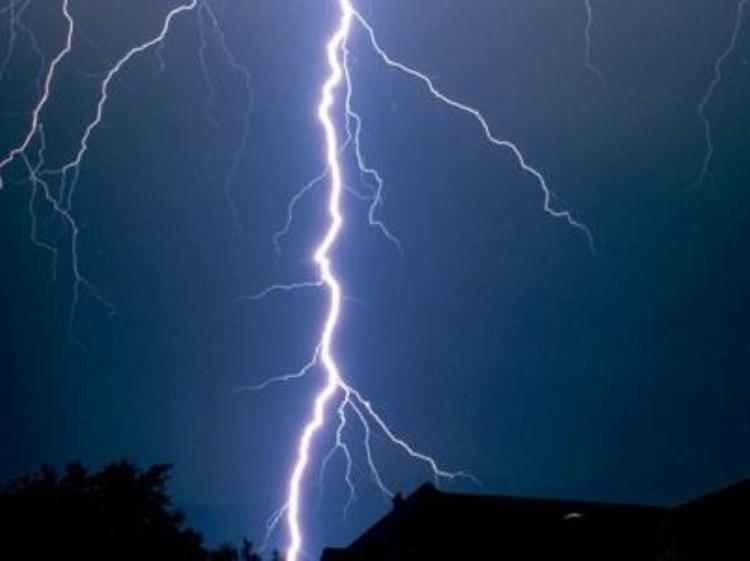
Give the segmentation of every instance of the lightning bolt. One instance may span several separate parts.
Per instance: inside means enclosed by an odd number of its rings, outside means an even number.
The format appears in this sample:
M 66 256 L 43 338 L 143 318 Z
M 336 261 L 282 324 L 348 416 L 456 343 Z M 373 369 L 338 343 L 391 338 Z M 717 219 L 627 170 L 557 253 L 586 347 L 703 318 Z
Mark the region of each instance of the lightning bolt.
M 370 186 L 373 187 L 368 210 L 368 221 L 371 226 L 377 228 L 383 236 L 393 244 L 403 257 L 403 247 L 400 241 L 376 215 L 377 211 L 383 204 L 383 197 L 384 181 L 380 173 L 366 162 L 361 146 L 362 118 L 353 108 L 353 86 L 350 69 L 350 52 L 345 41 L 342 46 L 343 56 L 343 67 L 346 84 L 345 109 L 347 143 L 352 145 L 359 172 L 364 181 L 371 181 Z
M 595 249 L 593 234 L 587 226 L 576 219 L 570 211 L 558 209 L 553 206 L 554 195 L 542 173 L 536 168 L 529 164 L 526 158 L 518 146 L 509 140 L 498 137 L 492 130 L 482 113 L 475 108 L 465 104 L 439 90 L 428 76 L 419 71 L 391 58 L 381 46 L 373 28 L 359 12 L 355 11 L 355 17 L 364 29 L 369 37 L 371 45 L 377 54 L 386 65 L 414 78 L 424 86 L 435 99 L 454 109 L 471 116 L 480 127 L 487 142 L 493 145 L 510 151 L 523 171 L 534 178 L 542 195 L 543 203 L 543 211 L 551 217 L 557 219 L 561 219 L 584 235 L 589 243 L 592 253 Z
M 223 128 L 214 110 L 218 91 L 213 79 L 208 59 L 208 53 L 213 44 L 217 47 L 224 63 L 231 71 L 240 76 L 245 96 L 247 100 L 242 116 L 242 128 L 239 141 L 233 154 L 229 170 L 224 181 L 224 196 L 239 241 L 244 241 L 244 229 L 234 199 L 233 190 L 242 158 L 247 150 L 250 131 L 250 120 L 254 109 L 255 95 L 251 73 L 247 67 L 239 61 L 230 47 L 217 14 L 208 0 L 199 0 L 197 24 L 199 35 L 198 57 L 200 69 L 208 90 L 208 98 L 204 109 L 207 120 L 219 131 Z M 157 74 L 163 73 L 166 67 L 164 52 L 165 41 L 156 44 L 153 50 L 157 63 Z
M 22 141 L 9 152 L 0 162 L 0 189 L 4 188 L 3 172 L 15 159 L 20 159 L 25 166 L 32 189 L 29 206 L 31 217 L 31 239 L 34 244 L 52 252 L 57 263 L 58 251 L 55 246 L 40 239 L 38 231 L 38 221 L 35 210 L 40 192 L 46 205 L 67 227 L 70 239 L 71 269 L 73 277 L 73 290 L 68 321 L 68 334 L 70 339 L 77 342 L 73 334 L 77 308 L 83 288 L 112 314 L 116 309 L 82 273 L 79 252 L 81 231 L 72 210 L 74 194 L 80 173 L 80 169 L 88 152 L 92 137 L 103 121 L 105 108 L 110 97 L 111 84 L 125 66 L 136 56 L 154 47 L 162 45 L 172 26 L 174 19 L 182 13 L 195 10 L 199 2 L 194 0 L 171 9 L 167 14 L 158 33 L 150 39 L 130 49 L 107 71 L 101 84 L 92 119 L 87 123 L 79 140 L 77 149 L 73 158 L 58 168 L 47 168 L 44 159 L 45 141 L 42 114 L 50 98 L 53 84 L 59 64 L 71 53 L 75 27 L 75 22 L 71 14 L 69 0 L 62 0 L 62 14 L 68 26 L 63 47 L 52 60 L 46 73 L 40 98 L 32 111 L 30 125 Z M 38 136 L 40 146 L 34 162 L 29 154 L 32 145 Z M 60 179 L 59 193 L 55 194 L 50 186 L 49 179 Z M 13 30 L 16 24 L 15 4 L 11 2 L 9 7 Z
M 736 7 L 736 13 L 733 27 L 729 42 L 713 63 L 713 75 L 698 105 L 697 112 L 703 128 L 705 144 L 706 149 L 697 178 L 693 182 L 689 187 L 694 188 L 702 185 L 710 175 L 709 168 L 714 155 L 713 128 L 707 112 L 707 108 L 713 96 L 723 77 L 722 69 L 725 62 L 735 50 L 742 25 L 745 9 L 749 0 L 738 0 Z
M 90 147 L 91 137 L 101 124 L 104 116 L 104 111 L 110 96 L 110 89 L 113 81 L 131 59 L 153 47 L 164 42 L 171 28 L 174 19 L 183 12 L 193 11 L 198 6 L 198 0 L 192 0 L 188 3 L 181 5 L 169 11 L 158 34 L 151 39 L 132 48 L 113 65 L 107 72 L 101 84 L 98 99 L 93 117 L 86 126 L 80 139 L 78 149 L 74 157 L 57 169 L 47 171 L 46 174 L 61 176 L 63 181 L 63 196 L 67 201 L 67 208 L 70 208 L 73 195 L 80 172 L 80 168 Z
M 250 72 L 236 57 L 228 45 L 226 37 L 218 18 L 210 4 L 206 1 L 201 4 L 201 11 L 202 17 L 198 19 L 201 24 L 202 39 L 205 40 L 205 19 L 210 22 L 212 32 L 225 62 L 230 69 L 241 77 L 244 90 L 247 101 L 242 117 L 242 129 L 239 142 L 232 156 L 232 161 L 224 185 L 224 194 L 238 238 L 242 240 L 244 236 L 244 230 L 233 197 L 233 188 L 242 158 L 247 149 L 250 131 L 250 120 L 254 107 L 254 91 Z M 210 78 L 204 56 L 203 43 L 198 53 L 206 76 Z M 215 96 L 215 87 L 211 84 L 211 94 Z M 213 102 L 213 97 L 209 103 Z
M 320 338 L 320 359 L 326 373 L 326 383 L 315 398 L 313 411 L 300 436 L 297 452 L 297 458 L 289 478 L 286 517 L 289 533 L 288 561 L 297 561 L 303 543 L 301 523 L 301 487 L 310 458 L 310 449 L 314 436 L 324 426 L 327 403 L 345 386 L 333 353 L 333 340 L 339 320 L 342 299 L 340 283 L 333 272 L 330 251 L 338 238 L 344 221 L 341 213 L 342 171 L 338 157 L 339 147 L 337 132 L 331 114 L 335 99 L 334 94 L 342 82 L 344 74 L 341 62 L 342 47 L 350 34 L 354 11 L 348 0 L 340 0 L 341 16 L 339 26 L 330 39 L 327 46 L 327 57 L 330 73 L 321 90 L 321 99 L 318 108 L 318 118 L 325 133 L 327 166 L 330 177 L 328 212 L 330 220 L 329 227 L 314 253 L 314 260 L 318 267 L 320 276 L 329 291 L 329 308 Z
M 385 177 L 367 160 L 362 145 L 363 119 L 356 110 L 349 41 L 355 25 L 363 32 L 370 46 L 386 66 L 415 80 L 436 101 L 473 119 L 488 144 L 509 152 L 523 171 L 535 181 L 541 196 L 543 212 L 552 218 L 561 220 L 587 238 L 593 252 L 594 240 L 590 230 L 569 211 L 555 207 L 554 197 L 542 172 L 530 164 L 516 143 L 496 135 L 480 111 L 441 91 L 427 75 L 391 57 L 381 45 L 373 28 L 349 0 L 337 0 L 339 22 L 326 42 L 327 73 L 321 85 L 317 116 L 324 141 L 325 169 L 291 199 L 283 228 L 273 237 L 277 250 L 292 224 L 296 203 L 317 186 L 327 184 L 327 225 L 311 257 L 318 275 L 314 281 L 275 285 L 240 300 L 257 300 L 275 294 L 304 289 L 324 290 L 329 302 L 312 357 L 297 371 L 237 390 L 262 390 L 272 384 L 293 381 L 320 370 L 324 381 L 312 400 L 311 409 L 298 436 L 295 456 L 287 482 L 286 502 L 268 520 L 269 533 L 283 521 L 288 531 L 288 561 L 297 561 L 304 548 L 304 484 L 310 470 L 313 445 L 329 420 L 337 419 L 332 447 L 322 460 L 321 475 L 332 456 L 341 452 L 346 462 L 344 480 L 350 492 L 344 512 L 356 498 L 353 476 L 353 450 L 345 438 L 350 419 L 363 428 L 362 448 L 373 484 L 386 496 L 394 495 L 378 469 L 371 441 L 374 434 L 382 435 L 396 448 L 431 471 L 436 482 L 462 477 L 476 480 L 466 472 L 445 470 L 433 457 L 417 449 L 397 433 L 362 393 L 350 385 L 341 371 L 335 356 L 336 337 L 345 295 L 334 266 L 334 251 L 344 228 L 342 198 L 346 192 L 367 203 L 367 222 L 402 252 L 401 242 L 378 215 L 384 204 Z M 212 111 L 216 91 L 211 79 L 206 56 L 212 40 L 217 43 L 228 65 L 242 75 L 249 97 L 253 96 L 248 72 L 238 63 L 227 46 L 217 18 L 209 4 L 203 0 L 189 0 L 168 11 L 156 35 L 125 52 L 103 75 L 92 114 L 77 141 L 73 157 L 57 168 L 48 167 L 45 160 L 46 138 L 43 115 L 51 95 L 59 66 L 72 52 L 75 22 L 70 12 L 70 0 L 62 0 L 62 14 L 67 26 L 64 43 L 43 74 L 39 98 L 32 111 L 29 127 L 22 139 L 0 161 L 0 189 L 4 188 L 3 177 L 7 167 L 18 159 L 25 168 L 31 188 L 28 210 L 31 216 L 30 237 L 36 245 L 49 251 L 57 263 L 58 247 L 42 238 L 36 213 L 39 206 L 47 208 L 66 226 L 70 237 L 71 264 L 74 280 L 68 332 L 72 336 L 76 307 L 83 287 L 105 307 L 114 308 L 82 274 L 78 249 L 81 233 L 73 213 L 73 200 L 80 173 L 97 130 L 102 125 L 114 81 L 132 59 L 152 49 L 161 70 L 164 64 L 162 48 L 177 16 L 197 11 L 199 27 L 199 62 L 209 90 L 207 118 L 217 120 Z M 0 71 L 7 69 L 19 29 L 26 33 L 43 62 L 44 55 L 30 30 L 21 25 L 21 16 L 31 0 L 13 1 L 2 12 L 8 14 L 11 34 L 8 53 L 0 62 Z M 224 188 L 237 227 L 240 222 L 232 204 L 231 190 L 240 158 L 246 147 L 250 102 L 244 116 L 245 129 Z M 345 182 L 342 156 L 351 149 L 364 192 Z M 337 129 L 337 115 L 344 121 L 344 131 Z
M 65 40 L 64 45 L 51 62 L 45 78 L 41 97 L 32 111 L 31 124 L 25 136 L 19 145 L 11 149 L 9 153 L 0 161 L 0 190 L 4 189 L 4 182 L 2 172 L 12 161 L 26 152 L 40 128 L 40 115 L 47 103 L 50 96 L 52 83 L 54 79 L 58 65 L 69 54 L 72 49 L 72 40 L 75 26 L 74 21 L 69 12 L 69 0 L 63 0 L 62 8 L 62 12 L 68 27 Z
M 75 28 L 75 23 L 69 11 L 69 0 L 62 0 L 62 14 L 68 26 L 63 46 L 52 60 L 46 74 L 40 98 L 32 110 L 30 126 L 22 141 L 7 154 L 0 162 L 0 191 L 5 187 L 3 176 L 6 167 L 19 157 L 26 168 L 32 191 L 28 208 L 31 217 L 30 236 L 34 245 L 52 252 L 54 268 L 53 275 L 56 276 L 58 251 L 56 247 L 40 239 L 38 233 L 38 221 L 35 210 L 40 190 L 44 196 L 44 200 L 63 221 L 69 229 L 71 242 L 71 267 L 74 278 L 74 291 L 68 325 L 68 333 L 72 340 L 75 307 L 77 303 L 81 286 L 87 286 L 95 297 L 109 305 L 81 273 L 77 249 L 80 230 L 70 210 L 60 203 L 51 191 L 49 184 L 43 179 L 45 140 L 43 126 L 41 122 L 41 114 L 49 100 L 53 83 L 58 66 L 72 50 L 72 41 Z M 34 164 L 27 152 L 38 134 L 40 147 L 37 153 L 38 164 Z M 9 7 L 13 15 L 13 1 Z
M 592 58 L 594 17 L 593 6 L 593 0 L 584 0 L 586 15 L 585 38 L 585 56 L 584 60 L 587 68 L 597 79 L 600 83 L 601 87 L 606 91 L 609 87 L 605 76 L 599 67 L 595 65 Z
M 287 499 L 283 506 L 275 511 L 267 523 L 268 536 L 281 521 L 285 520 L 288 533 L 287 561 L 297 561 L 304 548 L 303 514 L 304 506 L 303 484 L 311 463 L 313 442 L 326 425 L 332 408 L 338 420 L 333 446 L 322 460 L 321 479 L 326 466 L 335 453 L 341 451 L 346 462 L 345 482 L 350 492 L 345 511 L 356 497 L 352 476 L 353 455 L 344 437 L 349 412 L 353 413 L 364 429 L 363 447 L 371 477 L 382 493 L 393 496 L 378 470 L 370 443 L 375 428 L 408 456 L 423 463 L 431 470 L 436 481 L 461 477 L 474 478 L 466 472 L 444 470 L 434 458 L 421 452 L 395 433 L 365 397 L 345 380 L 335 357 L 335 341 L 342 311 L 343 290 L 334 268 L 332 254 L 343 230 L 342 199 L 346 189 L 341 155 L 348 147 L 353 150 L 359 174 L 371 191 L 359 197 L 369 202 L 368 219 L 371 226 L 375 227 L 401 250 L 400 242 L 377 216 L 377 211 L 382 204 L 384 184 L 382 175 L 365 160 L 361 145 L 362 119 L 353 106 L 353 84 L 348 43 L 354 26 L 358 25 L 364 32 L 376 54 L 387 66 L 412 78 L 422 85 L 436 101 L 472 117 L 478 124 L 486 141 L 492 145 L 510 151 L 521 169 L 535 179 L 541 193 L 543 211 L 553 218 L 562 220 L 583 234 L 594 251 L 592 232 L 569 211 L 553 207 L 553 195 L 543 174 L 529 163 L 516 144 L 495 134 L 480 111 L 444 93 L 423 73 L 392 58 L 380 44 L 374 29 L 349 0 L 336 0 L 338 5 L 338 24 L 328 39 L 326 46 L 328 73 L 321 86 L 317 115 L 324 139 L 326 168 L 294 195 L 288 207 L 285 225 L 273 238 L 279 256 L 281 238 L 290 230 L 296 203 L 324 180 L 328 183 L 327 204 L 328 226 L 311 256 L 320 277 L 318 281 L 284 285 L 275 285 L 250 298 L 262 298 L 274 292 L 314 287 L 325 288 L 328 296 L 328 307 L 313 359 L 297 372 L 269 379 L 264 383 L 239 389 L 260 389 L 272 384 L 301 378 L 318 366 L 322 369 L 324 382 L 314 397 L 311 410 L 297 440 L 296 454 L 287 483 Z M 334 110 L 338 103 L 343 104 L 344 132 L 340 135 L 335 123 Z

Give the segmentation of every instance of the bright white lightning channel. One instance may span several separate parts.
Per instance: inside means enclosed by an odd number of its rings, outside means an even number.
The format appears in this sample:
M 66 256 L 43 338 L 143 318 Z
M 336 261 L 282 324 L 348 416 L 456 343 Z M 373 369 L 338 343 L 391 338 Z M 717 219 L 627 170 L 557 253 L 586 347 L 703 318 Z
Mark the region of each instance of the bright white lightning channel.
M 332 344 L 341 309 L 341 287 L 332 269 L 330 250 L 338 238 L 343 222 L 341 210 L 342 172 L 338 154 L 339 148 L 336 130 L 331 114 L 331 109 L 335 102 L 334 93 L 344 79 L 340 59 L 343 46 L 349 35 L 353 18 L 353 9 L 347 0 L 341 0 L 341 20 L 338 28 L 328 42 L 327 55 L 330 73 L 321 90 L 321 99 L 318 109 L 318 117 L 325 133 L 327 166 L 330 177 L 330 191 L 328 209 L 330 220 L 329 227 L 314 254 L 314 260 L 318 266 L 321 279 L 329 290 L 329 308 L 318 347 L 321 361 L 326 372 L 326 384 L 316 396 L 312 415 L 305 426 L 299 439 L 297 459 L 289 479 L 286 517 L 289 533 L 288 561 L 297 561 L 303 542 L 301 523 L 301 489 L 304 475 L 309 462 L 311 444 L 314 436 L 324 425 L 326 408 L 330 400 L 344 385 L 338 366 L 334 358 Z
M 700 187 L 710 175 L 710 167 L 714 154 L 714 136 L 712 124 L 707 112 L 708 106 L 723 77 L 722 69 L 724 64 L 736 48 L 741 29 L 746 8 L 750 0 L 739 0 L 736 5 L 736 12 L 731 35 L 727 45 L 715 60 L 713 66 L 713 75 L 698 105 L 697 112 L 703 128 L 705 145 L 705 150 L 698 176 L 693 182 L 691 187 Z
M 593 237 L 589 229 L 568 211 L 555 208 L 552 203 L 553 196 L 542 173 L 530 165 L 521 151 L 514 143 L 495 135 L 483 115 L 478 110 L 442 93 L 426 75 L 390 57 L 380 44 L 372 26 L 355 8 L 350 0 L 337 0 L 339 11 L 338 25 L 328 39 L 326 53 L 329 72 L 321 87 L 317 115 L 325 140 L 326 169 L 297 193 L 290 203 L 284 228 L 273 238 L 277 249 L 281 237 L 287 233 L 291 223 L 294 206 L 302 196 L 323 180 L 328 180 L 328 227 L 312 255 L 319 275 L 319 282 L 274 286 L 252 298 L 265 296 L 273 292 L 320 286 L 327 290 L 329 301 L 328 309 L 313 359 L 296 373 L 271 379 L 267 382 L 248 389 L 258 389 L 274 382 L 282 382 L 302 377 L 317 365 L 322 366 L 326 381 L 315 396 L 310 414 L 298 438 L 296 455 L 288 481 L 286 503 L 269 519 L 268 532 L 284 517 L 288 533 L 287 561 L 297 561 L 304 550 L 305 540 L 302 520 L 304 507 L 303 484 L 309 468 L 314 440 L 325 425 L 332 410 L 331 403 L 339 399 L 335 412 L 339 420 L 335 432 L 335 445 L 323 459 L 323 468 L 336 451 L 341 451 L 346 461 L 345 481 L 350 493 L 347 507 L 354 498 L 354 488 L 351 477 L 352 454 L 343 437 L 347 422 L 347 412 L 351 411 L 364 429 L 364 450 L 373 481 L 383 493 L 391 495 L 376 466 L 370 443 L 373 426 L 378 429 L 388 440 L 414 459 L 424 462 L 431 469 L 436 480 L 472 476 L 466 473 L 446 471 L 431 457 L 420 452 L 394 433 L 368 400 L 346 382 L 335 359 L 334 344 L 342 308 L 342 288 L 332 264 L 332 251 L 338 241 L 344 224 L 341 201 L 345 188 L 341 154 L 349 145 L 353 147 L 359 173 L 374 182 L 373 192 L 370 196 L 369 222 L 400 248 L 397 238 L 374 215 L 382 200 L 383 181 L 381 175 L 365 162 L 359 140 L 363 122 L 352 106 L 352 79 L 350 71 L 348 42 L 354 25 L 358 24 L 365 33 L 370 45 L 386 65 L 415 79 L 425 87 L 434 99 L 473 118 L 479 125 L 487 142 L 510 151 L 523 171 L 534 178 L 541 192 L 544 212 L 556 219 L 561 219 L 584 235 L 593 249 Z M 334 120 L 333 111 L 340 98 L 336 95 L 342 87 L 346 137 L 341 141 Z

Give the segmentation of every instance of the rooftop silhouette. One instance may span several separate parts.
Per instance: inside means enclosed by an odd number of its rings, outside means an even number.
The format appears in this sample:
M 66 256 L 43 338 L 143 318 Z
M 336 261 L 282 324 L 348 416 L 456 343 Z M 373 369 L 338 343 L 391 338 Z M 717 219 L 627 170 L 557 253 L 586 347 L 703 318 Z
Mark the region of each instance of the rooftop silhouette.
M 666 507 L 454 493 L 444 492 L 427 483 L 406 498 L 395 496 L 392 509 L 346 548 L 328 548 L 323 552 L 322 561 L 409 561 L 480 558 L 526 561 L 556 559 L 574 559 L 578 561 L 729 561 L 750 560 L 750 480 L 746 480 L 686 504 Z

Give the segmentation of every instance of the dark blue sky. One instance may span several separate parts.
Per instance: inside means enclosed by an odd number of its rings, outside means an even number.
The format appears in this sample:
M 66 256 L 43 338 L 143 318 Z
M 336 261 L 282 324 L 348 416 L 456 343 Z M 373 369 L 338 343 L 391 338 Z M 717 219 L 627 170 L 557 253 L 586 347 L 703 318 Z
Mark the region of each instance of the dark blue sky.
M 481 109 L 498 134 L 514 140 L 545 175 L 560 200 L 594 231 L 598 250 L 593 256 L 581 234 L 544 214 L 539 191 L 506 151 L 487 147 L 475 122 L 431 100 L 416 83 L 382 66 L 360 34 L 352 41 L 355 104 L 364 119 L 363 149 L 387 181 L 382 218 L 404 244 L 404 258 L 366 222 L 366 207 L 353 198 L 346 202 L 347 226 L 336 260 L 348 297 L 338 347 L 345 374 L 378 406 L 397 431 L 450 467 L 464 467 L 482 479 L 484 492 L 669 504 L 750 475 L 750 296 L 750 143 L 750 31 L 746 22 L 707 109 L 715 130 L 711 180 L 691 189 L 706 150 L 697 108 L 735 23 L 736 1 L 594 0 L 592 59 L 607 77 L 607 90 L 585 66 L 586 9 L 583 0 L 373 0 L 362 5 L 391 55 L 427 73 L 443 91 Z M 49 254 L 29 243 L 28 187 L 17 161 L 3 172 L 8 188 L 0 192 L 0 238 L 3 250 L 0 301 L 0 477 L 78 458 L 94 465 L 119 457 L 175 463 L 174 494 L 211 541 L 262 536 L 265 517 L 282 503 L 291 453 L 317 378 L 239 396 L 233 389 L 298 368 L 311 356 L 325 300 L 310 292 L 234 304 L 236 298 L 276 282 L 313 277 L 308 255 L 322 226 L 323 189 L 303 200 L 280 262 L 275 263 L 272 240 L 292 194 L 321 170 L 323 153 L 314 108 L 325 65 L 323 44 L 335 21 L 333 1 L 223 0 L 213 4 L 234 55 L 252 73 L 253 99 L 211 40 L 205 56 L 216 93 L 214 102 L 198 61 L 199 31 L 194 13 L 179 17 L 163 51 L 164 72 L 151 51 L 133 60 L 115 80 L 103 125 L 95 134 L 74 196 L 83 273 L 118 310 L 113 316 L 87 294 L 79 304 L 72 343 L 66 334 L 72 283 L 67 229 L 41 208 L 41 235 L 61 248 L 57 277 Z M 44 120 L 51 168 L 70 158 L 93 105 L 103 73 L 131 46 L 154 35 L 172 2 L 71 0 L 77 27 L 72 53 L 60 67 Z M 340 458 L 330 465 L 322 494 L 311 476 L 308 497 L 312 547 L 348 541 L 389 507 L 371 483 L 359 455 L 359 499 L 344 522 Z M 36 57 L 22 35 L 0 86 L 0 153 L 5 154 L 24 134 L 35 98 Z M 61 47 L 64 31 L 59 2 L 33 2 L 24 17 L 49 59 Z M 379 440 L 373 444 L 389 485 L 408 492 L 430 475 Z M 251 101 L 247 141 L 231 191 L 243 229 L 239 238 L 223 191 Z M 0 16 L 0 43 L 7 49 L 7 16 Z

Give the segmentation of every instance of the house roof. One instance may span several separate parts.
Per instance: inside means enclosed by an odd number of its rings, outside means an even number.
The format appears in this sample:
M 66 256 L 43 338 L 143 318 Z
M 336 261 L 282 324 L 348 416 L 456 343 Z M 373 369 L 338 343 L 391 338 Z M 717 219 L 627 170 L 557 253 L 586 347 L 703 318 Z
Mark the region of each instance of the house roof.
M 699 527 L 704 517 L 716 518 L 718 512 L 734 518 L 738 510 L 750 508 L 750 480 L 746 480 L 701 498 L 673 508 L 562 499 L 549 499 L 445 492 L 426 482 L 407 497 L 395 496 L 392 509 L 343 550 L 328 549 L 324 557 L 326 561 L 338 559 L 400 559 L 404 551 L 412 551 L 405 558 L 413 559 L 430 558 L 423 553 L 427 550 L 433 553 L 469 547 L 477 548 L 500 547 L 505 550 L 531 552 L 531 559 L 545 551 L 566 552 L 577 555 L 579 559 L 593 558 L 605 551 L 610 559 L 634 559 L 661 546 L 666 531 L 674 531 L 674 519 L 685 528 Z M 615 543 L 620 544 L 615 557 L 608 549 Z

